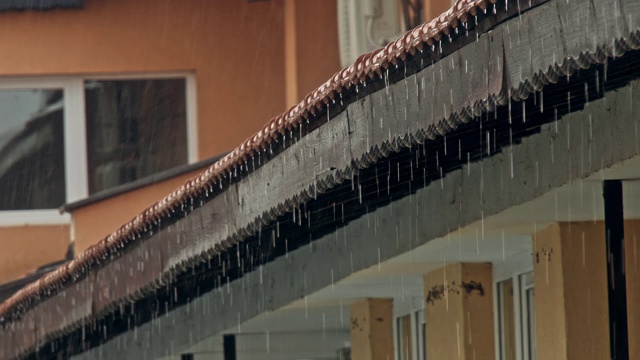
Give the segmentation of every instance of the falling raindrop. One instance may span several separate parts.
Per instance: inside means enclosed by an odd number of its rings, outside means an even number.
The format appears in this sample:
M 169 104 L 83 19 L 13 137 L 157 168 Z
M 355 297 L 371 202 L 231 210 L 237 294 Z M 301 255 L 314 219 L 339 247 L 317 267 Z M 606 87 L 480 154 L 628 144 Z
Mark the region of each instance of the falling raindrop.
M 586 81 L 584 84 L 584 90 L 585 102 L 585 106 L 587 106 L 589 102 L 589 98 L 588 85 Z
M 513 147 L 511 147 L 510 150 L 510 176 L 513 180 L 514 176 L 514 162 L 513 151 Z
M 323 340 L 326 341 L 326 323 L 325 312 L 323 312 L 322 315 L 323 334 Z
M 508 122 L 511 126 L 512 122 L 512 103 L 511 105 L 512 100 L 511 97 L 510 92 L 509 90 L 508 97 Z
M 504 263 L 506 260 L 505 240 L 505 232 L 506 231 L 502 230 L 502 259 Z

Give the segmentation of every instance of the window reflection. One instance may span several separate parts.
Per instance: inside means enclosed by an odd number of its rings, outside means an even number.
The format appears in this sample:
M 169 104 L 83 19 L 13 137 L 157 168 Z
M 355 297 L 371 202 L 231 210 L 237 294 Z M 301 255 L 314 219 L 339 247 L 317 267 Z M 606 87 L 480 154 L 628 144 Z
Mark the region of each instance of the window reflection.
M 531 360 L 536 360 L 535 317 L 535 305 L 534 301 L 535 293 L 533 277 L 534 272 L 527 272 L 497 283 L 498 326 L 499 332 L 499 359 L 506 360 L 516 359 Z
M 65 179 L 63 117 L 63 91 L 59 89 L 35 89 L 33 90 L 0 90 L 0 210 L 54 209 L 65 203 Z
M 91 194 L 133 181 L 176 166 L 187 163 L 186 106 L 186 83 L 184 79 L 163 79 L 161 80 L 117 80 L 101 81 L 93 80 L 85 81 L 89 190 Z
M 398 340 L 399 352 L 398 350 L 400 360 L 408 360 L 412 359 L 412 344 L 411 321 L 411 315 L 406 315 L 401 317 L 397 318 L 397 326 Z
M 513 281 L 511 278 L 498 284 L 499 323 L 500 331 L 501 360 L 516 360 L 515 324 L 514 296 Z

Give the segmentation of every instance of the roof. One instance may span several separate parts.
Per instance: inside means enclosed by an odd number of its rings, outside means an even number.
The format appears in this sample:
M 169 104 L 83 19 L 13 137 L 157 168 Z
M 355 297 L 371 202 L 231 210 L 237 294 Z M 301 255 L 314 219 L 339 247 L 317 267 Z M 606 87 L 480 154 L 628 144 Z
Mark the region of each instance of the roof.
M 60 207 L 60 212 L 71 212 L 78 209 L 134 190 L 151 185 L 182 175 L 211 166 L 226 154 L 222 154 L 193 163 L 181 165 L 128 183 L 101 191 L 86 198 L 73 202 L 65 204 Z
M 449 10 L 438 17 L 406 33 L 402 37 L 382 48 L 359 56 L 354 64 L 339 71 L 326 82 L 306 96 L 301 102 L 282 114 L 273 118 L 259 131 L 247 139 L 239 146 L 200 174 L 189 180 L 183 185 L 142 212 L 117 230 L 83 252 L 73 260 L 24 288 L 0 305 L 0 320 L 5 318 L 21 304 L 40 297 L 55 287 L 83 276 L 92 267 L 96 265 L 109 254 L 118 253 L 129 243 L 134 241 L 149 227 L 199 195 L 218 185 L 232 173 L 249 171 L 247 164 L 251 158 L 266 150 L 282 136 L 324 109 L 344 92 L 350 89 L 360 82 L 379 77 L 388 69 L 410 55 L 436 45 L 441 39 L 445 38 L 461 24 L 471 21 L 476 14 L 483 12 L 498 0 L 458 0 Z
M 61 265 L 68 261 L 66 258 L 65 260 L 61 260 L 41 266 L 34 270 L 27 273 L 23 276 L 10 282 L 5 283 L 0 286 L 0 301 L 4 301 L 16 292 L 26 285 L 33 282 L 37 280 L 48 273 L 54 270 Z

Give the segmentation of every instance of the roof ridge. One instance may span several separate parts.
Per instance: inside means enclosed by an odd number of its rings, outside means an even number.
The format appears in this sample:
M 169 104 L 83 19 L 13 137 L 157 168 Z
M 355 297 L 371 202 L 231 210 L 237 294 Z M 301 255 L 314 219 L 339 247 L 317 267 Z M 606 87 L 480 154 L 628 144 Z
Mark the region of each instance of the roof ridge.
M 382 75 L 382 71 L 411 55 L 424 50 L 425 44 L 433 48 L 443 35 L 450 36 L 450 30 L 457 28 L 461 23 L 466 25 L 470 16 L 476 16 L 478 9 L 485 12 L 490 4 L 495 4 L 498 0 L 458 0 L 451 8 L 436 18 L 408 31 L 401 37 L 382 48 L 360 55 L 353 64 L 340 70 L 327 81 L 311 92 L 299 103 L 280 115 L 272 118 L 262 129 L 242 142 L 239 146 L 201 173 L 191 178 L 169 194 L 146 209 L 112 233 L 88 248 L 71 261 L 59 267 L 35 282 L 28 285 L 0 304 L 0 325 L 15 310 L 26 309 L 29 301 L 71 280 L 74 281 L 85 275 L 88 270 L 108 256 L 116 253 L 128 243 L 140 237 L 148 228 L 158 224 L 162 218 L 169 215 L 195 197 L 211 190 L 233 171 L 243 170 L 243 162 L 246 166 L 248 158 L 266 150 L 273 141 L 290 130 L 312 117 L 325 106 L 329 106 L 336 96 L 358 84 Z

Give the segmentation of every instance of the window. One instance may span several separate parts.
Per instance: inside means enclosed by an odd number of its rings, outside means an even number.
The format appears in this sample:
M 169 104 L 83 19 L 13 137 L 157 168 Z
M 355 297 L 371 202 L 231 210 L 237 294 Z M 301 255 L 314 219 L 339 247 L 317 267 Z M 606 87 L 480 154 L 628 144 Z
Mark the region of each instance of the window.
M 426 325 L 424 315 L 424 310 L 419 310 L 412 313 L 401 316 L 396 318 L 395 328 L 396 340 L 396 358 L 399 360 L 426 360 Z
M 67 223 L 70 217 L 60 214 L 56 209 L 65 203 L 79 200 L 93 194 L 196 160 L 195 121 L 195 82 L 192 74 L 160 75 L 144 75 L 125 77 L 82 77 L 35 79 L 5 79 L 0 81 L 0 191 L 3 195 L 0 199 L 0 225 L 59 223 Z
M 533 272 L 526 272 L 498 282 L 496 289 L 498 340 L 498 359 L 503 360 L 536 360 L 535 337 L 535 314 Z
M 84 82 L 85 91 L 89 194 L 91 194 L 133 181 L 176 166 L 187 163 L 186 79 L 166 79 L 160 80 L 147 79 L 143 80 L 88 80 Z
M 522 359 L 529 360 L 536 360 L 535 318 L 535 306 L 534 302 L 535 296 L 533 278 L 533 271 L 525 274 L 520 275 L 521 295 L 521 305 L 523 333 L 523 353 L 525 354 Z
M 413 336 L 412 337 L 411 315 L 405 315 L 397 318 L 397 331 L 398 337 L 397 341 L 398 345 L 398 360 L 412 360 L 412 350 L 413 344 L 412 340 Z
M 427 360 L 427 355 L 426 344 L 427 346 L 426 337 L 426 327 L 425 314 L 424 310 L 420 310 L 415 313 L 416 332 L 418 335 L 417 340 L 418 338 L 417 351 L 419 360 Z
M 55 208 L 65 202 L 65 174 L 63 120 L 64 107 L 63 100 L 64 94 L 62 89 L 17 89 L 15 90 L 0 90 L 0 188 L 3 194 L 0 198 L 0 210 L 21 210 Z

